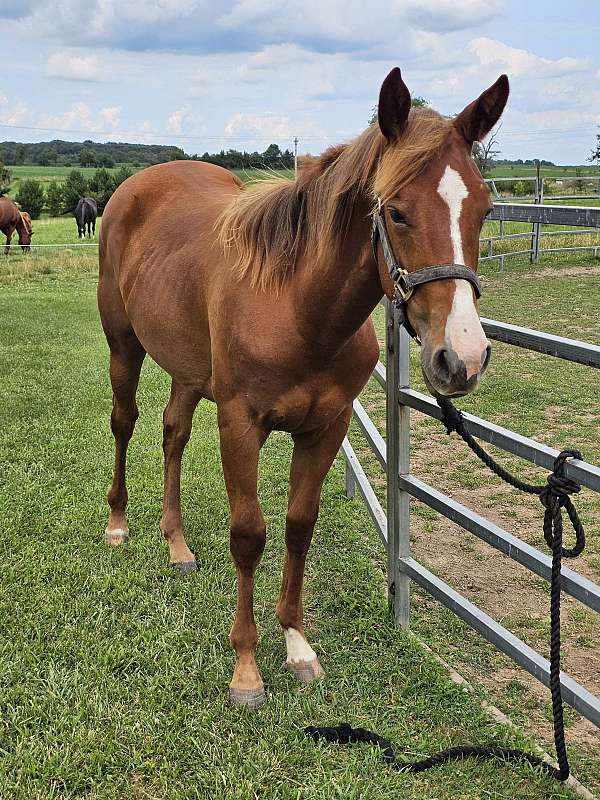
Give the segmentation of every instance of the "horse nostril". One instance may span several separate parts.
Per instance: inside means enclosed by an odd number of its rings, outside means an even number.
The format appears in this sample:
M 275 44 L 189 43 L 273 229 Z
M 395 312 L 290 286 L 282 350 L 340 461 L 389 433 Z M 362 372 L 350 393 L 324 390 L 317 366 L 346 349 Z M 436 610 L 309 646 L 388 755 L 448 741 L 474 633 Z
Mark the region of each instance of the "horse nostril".
M 451 369 L 447 350 L 442 348 L 443 349 L 438 350 L 433 359 L 434 367 L 440 379 L 444 382 L 449 382 L 451 378 Z
M 484 353 L 482 360 L 482 364 L 480 374 L 484 373 L 488 366 L 491 358 L 491 351 L 492 353 L 491 345 L 488 344 Z

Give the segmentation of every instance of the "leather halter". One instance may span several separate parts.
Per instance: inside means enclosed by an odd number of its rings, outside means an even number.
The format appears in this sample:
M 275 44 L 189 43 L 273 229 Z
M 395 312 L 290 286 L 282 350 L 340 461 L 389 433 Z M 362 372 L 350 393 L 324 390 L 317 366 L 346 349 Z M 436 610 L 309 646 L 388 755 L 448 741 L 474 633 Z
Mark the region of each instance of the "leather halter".
M 421 285 L 439 280 L 450 279 L 463 279 L 468 281 L 474 289 L 477 300 L 481 295 L 481 284 L 475 272 L 464 264 L 443 264 L 426 267 L 410 272 L 399 265 L 396 259 L 390 242 L 382 209 L 381 201 L 379 198 L 377 208 L 373 213 L 373 221 L 371 241 L 374 258 L 378 263 L 378 245 L 380 241 L 389 275 L 394 285 L 394 303 L 399 312 L 399 323 L 404 326 L 413 339 L 419 342 L 419 338 L 409 322 L 407 314 L 407 305 L 415 290 Z

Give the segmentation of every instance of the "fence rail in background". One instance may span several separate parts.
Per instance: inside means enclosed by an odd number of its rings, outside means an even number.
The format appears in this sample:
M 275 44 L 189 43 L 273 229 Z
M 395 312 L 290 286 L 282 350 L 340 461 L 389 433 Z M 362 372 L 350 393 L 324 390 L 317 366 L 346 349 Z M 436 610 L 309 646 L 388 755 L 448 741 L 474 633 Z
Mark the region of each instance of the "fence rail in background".
M 65 243 L 43 244 L 31 244 L 26 246 L 33 250 L 54 249 L 90 248 L 97 248 L 99 244 L 96 240 L 96 242 L 76 243 Z M 12 250 L 21 250 L 21 245 L 13 243 L 7 246 Z M 1 243 L 0 248 L 2 248 Z
M 496 202 L 486 220 L 499 222 L 500 229 L 499 233 L 488 234 L 484 232 L 480 239 L 480 261 L 498 260 L 503 270 L 505 258 L 523 257 L 528 256 L 531 262 L 538 262 L 540 255 L 563 252 L 589 252 L 596 258 L 600 253 L 600 207 L 547 205 L 518 202 Z M 512 250 L 504 248 L 499 253 L 497 247 L 498 243 L 527 240 L 531 243 L 527 249 Z M 531 231 L 505 233 L 505 222 L 528 223 L 532 225 Z M 572 244 L 561 246 L 559 237 L 581 237 L 587 235 L 592 240 L 588 243 L 577 245 Z M 575 230 L 544 230 L 542 225 L 555 225 L 575 228 Z M 542 249 L 542 240 L 547 238 L 556 240 L 555 246 Z
M 348 496 L 353 497 L 358 487 L 388 556 L 388 593 L 390 605 L 399 624 L 409 627 L 410 583 L 412 579 L 514 661 L 548 686 L 550 662 L 413 558 L 410 549 L 410 497 L 424 503 L 540 577 L 550 580 L 551 560 L 549 556 L 411 474 L 409 457 L 411 408 L 440 420 L 441 412 L 435 400 L 410 388 L 408 333 L 398 325 L 397 312 L 386 301 L 386 351 L 388 355 L 388 368 L 378 363 L 372 375 L 386 393 L 386 439 L 382 436 L 358 399 L 354 402 L 353 417 L 371 450 L 387 475 L 386 515 L 352 445 L 346 438 L 342 448 L 346 463 L 346 489 Z M 489 338 L 592 367 L 600 367 L 600 347 L 492 320 L 484 319 L 482 323 Z M 470 432 L 485 441 L 550 470 L 559 451 L 471 414 L 463 414 Z M 564 701 L 600 728 L 600 699 L 561 671 L 561 684 Z M 563 566 L 561 574 L 562 589 L 592 610 L 600 613 L 600 586 L 571 569 Z M 600 467 L 580 460 L 570 460 L 566 469 L 568 475 L 590 489 L 600 493 Z

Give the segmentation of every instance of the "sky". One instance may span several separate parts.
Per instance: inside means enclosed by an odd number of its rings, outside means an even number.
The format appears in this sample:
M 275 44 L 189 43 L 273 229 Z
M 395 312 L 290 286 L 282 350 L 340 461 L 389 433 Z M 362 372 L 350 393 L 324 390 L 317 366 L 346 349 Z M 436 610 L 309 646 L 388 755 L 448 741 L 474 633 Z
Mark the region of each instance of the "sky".
M 600 8 L 599 0 L 401 0 L 370 2 L 363 0 L 118 0 L 0 0 L 0 140 L 43 141 L 54 138 L 129 141 L 180 145 L 188 154 L 232 148 L 264 151 L 271 141 L 289 148 L 298 136 L 300 152 L 318 153 L 331 144 L 349 140 L 366 126 L 383 80 L 391 68 L 398 65 L 410 90 L 444 114 L 456 114 L 504 72 L 510 76 L 511 94 L 498 136 L 501 158 L 541 158 L 564 164 L 585 163 L 600 130 Z

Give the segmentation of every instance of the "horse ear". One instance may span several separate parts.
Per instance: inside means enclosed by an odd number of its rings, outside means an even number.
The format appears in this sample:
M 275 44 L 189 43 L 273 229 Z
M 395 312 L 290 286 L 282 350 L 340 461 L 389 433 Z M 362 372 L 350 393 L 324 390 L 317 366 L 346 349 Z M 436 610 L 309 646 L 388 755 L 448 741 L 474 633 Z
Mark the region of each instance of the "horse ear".
M 504 74 L 499 77 L 497 81 L 470 104 L 454 119 L 454 125 L 465 139 L 469 145 L 484 138 L 498 121 L 505 107 L 509 93 L 509 84 L 508 77 Z
M 380 90 L 378 106 L 378 123 L 382 134 L 391 145 L 398 139 L 405 127 L 411 107 L 411 100 L 410 93 L 402 78 L 400 69 L 396 66 L 387 76 L 383 82 Z

